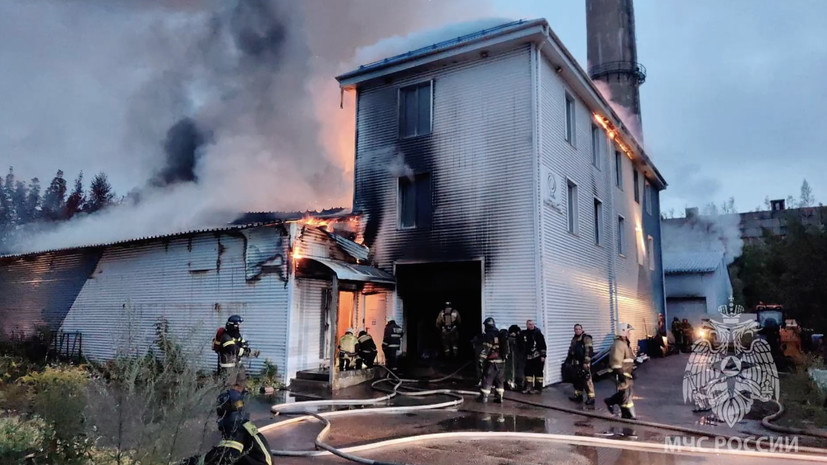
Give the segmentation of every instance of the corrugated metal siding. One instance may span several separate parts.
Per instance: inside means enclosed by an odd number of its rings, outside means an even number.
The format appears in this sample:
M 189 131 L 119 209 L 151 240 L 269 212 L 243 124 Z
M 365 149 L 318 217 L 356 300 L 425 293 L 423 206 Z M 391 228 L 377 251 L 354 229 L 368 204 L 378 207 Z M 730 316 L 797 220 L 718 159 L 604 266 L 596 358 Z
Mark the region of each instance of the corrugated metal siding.
M 58 329 L 87 279 L 94 269 L 101 255 L 101 249 L 95 248 L 64 252 L 54 252 L 38 255 L 0 259 L 0 326 L 4 336 L 30 336 L 39 327 L 44 325 L 53 331 Z
M 295 371 L 318 368 L 327 357 L 328 350 L 326 338 L 321 340 L 321 331 L 327 320 L 322 311 L 324 290 L 330 288 L 331 283 L 323 280 L 298 278 L 296 282 L 296 290 L 294 296 L 293 315 L 290 336 L 290 371 L 287 375 L 291 378 L 295 376 Z M 320 350 L 324 346 L 324 355 L 320 356 Z
M 568 232 L 566 195 L 561 211 L 557 211 L 547 204 L 541 204 L 542 232 L 542 279 L 545 313 L 540 324 L 546 335 L 549 347 L 547 381 L 560 382 L 560 364 L 566 356 L 575 323 L 582 324 L 586 332 L 592 335 L 598 348 L 610 344 L 613 331 L 609 279 L 610 254 L 612 250 L 611 220 L 612 216 L 609 194 L 609 158 L 606 139 L 601 140 L 600 169 L 593 167 L 591 145 L 591 112 L 566 86 L 545 58 L 540 61 L 540 164 L 577 184 L 579 213 L 577 236 Z M 575 99 L 575 142 L 574 147 L 565 140 L 565 107 L 567 90 Z M 603 244 L 596 246 L 593 225 L 595 196 L 603 202 Z
M 277 364 L 281 371 L 285 369 L 287 350 L 288 293 L 285 283 L 277 272 L 262 273 L 257 280 L 245 280 L 245 241 L 243 237 L 204 233 L 192 237 L 145 243 L 135 246 L 112 246 L 107 248 L 89 280 L 75 301 L 63 324 L 64 331 L 82 331 L 85 355 L 93 359 L 105 359 L 113 357 L 119 349 L 123 349 L 127 335 L 131 335 L 133 345 L 139 350 L 144 350 L 152 344 L 154 337 L 154 324 L 161 315 L 169 321 L 171 330 L 185 343 L 201 351 L 201 362 L 206 369 L 216 367 L 216 357 L 209 347 L 217 327 L 223 326 L 229 315 L 238 314 L 244 316 L 243 333 L 253 348 L 261 351 L 261 357 L 252 363 L 253 370 L 259 369 L 266 357 Z M 190 263 L 210 263 L 215 259 L 216 267 L 210 270 L 193 272 L 189 269 Z M 286 239 L 281 241 L 286 256 Z M 196 258 L 192 254 L 205 254 Z
M 530 222 L 534 209 L 530 45 L 526 45 L 510 52 L 434 70 L 422 71 L 385 84 L 359 89 L 357 112 L 357 147 L 355 173 L 355 210 L 367 213 L 365 238 L 379 267 L 391 271 L 396 260 L 431 261 L 485 259 L 483 314 L 495 317 L 501 326 L 524 321 L 537 313 L 534 232 Z M 433 213 L 430 229 L 397 230 L 397 177 L 409 170 L 431 173 Z M 421 137 L 398 139 L 397 94 L 399 87 L 433 78 L 433 134 Z M 402 320 L 397 298 L 396 318 Z

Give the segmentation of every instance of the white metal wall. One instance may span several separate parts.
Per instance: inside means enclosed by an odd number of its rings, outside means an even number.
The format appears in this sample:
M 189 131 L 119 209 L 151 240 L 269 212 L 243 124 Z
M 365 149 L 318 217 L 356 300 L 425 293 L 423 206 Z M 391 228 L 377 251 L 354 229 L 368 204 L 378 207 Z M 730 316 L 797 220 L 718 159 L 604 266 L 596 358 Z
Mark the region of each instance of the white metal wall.
M 126 347 L 127 337 L 131 337 L 132 346 L 141 351 L 146 350 L 154 340 L 154 324 L 161 315 L 169 321 L 172 331 L 185 343 L 199 351 L 201 362 L 206 369 L 216 367 L 216 355 L 209 349 L 216 329 L 224 324 L 228 316 L 238 313 L 244 317 L 243 334 L 253 348 L 261 351 L 261 357 L 253 362 L 252 369 L 257 371 L 267 357 L 277 365 L 282 375 L 286 365 L 288 297 L 287 287 L 276 273 L 264 273 L 257 280 L 247 281 L 245 275 L 244 238 L 237 236 L 204 233 L 188 238 L 160 240 L 133 246 L 111 246 L 106 249 L 92 276 L 84 286 L 71 308 L 63 324 L 63 331 L 81 331 L 83 335 L 83 349 L 87 357 L 98 360 L 110 358 Z M 287 241 L 274 234 L 273 240 L 282 240 L 285 257 Z
M 494 316 L 501 327 L 524 322 L 535 315 L 537 310 L 534 230 L 532 226 L 534 207 L 530 45 L 509 52 L 399 78 L 388 84 L 374 84 L 359 90 L 357 109 L 357 145 L 355 175 L 355 210 L 367 213 L 366 240 L 379 267 L 392 272 L 394 261 L 484 260 L 483 316 Z M 397 177 L 406 172 L 431 172 L 433 215 L 431 229 L 397 230 Z M 400 86 L 433 78 L 433 134 L 401 141 L 398 137 L 397 93 Z M 402 321 L 398 298 L 396 320 Z
M 293 313 L 290 336 L 289 366 L 287 375 L 290 379 L 295 376 L 295 371 L 317 369 L 324 361 L 328 352 L 325 348 L 324 355 L 320 356 L 320 349 L 325 341 L 321 339 L 323 325 L 327 320 L 323 321 L 323 292 L 331 286 L 330 282 L 324 280 L 297 278 L 292 309 Z

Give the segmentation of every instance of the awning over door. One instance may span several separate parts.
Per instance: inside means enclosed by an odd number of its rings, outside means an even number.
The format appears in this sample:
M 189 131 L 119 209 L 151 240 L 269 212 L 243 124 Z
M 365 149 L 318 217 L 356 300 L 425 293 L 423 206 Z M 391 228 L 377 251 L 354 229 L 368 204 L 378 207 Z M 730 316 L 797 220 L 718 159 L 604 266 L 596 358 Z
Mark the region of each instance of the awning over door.
M 316 262 L 324 266 L 336 274 L 339 280 L 344 281 L 373 283 L 391 285 L 395 285 L 395 281 L 394 276 L 380 269 L 367 265 L 353 264 L 338 260 L 312 257 L 304 257 L 303 260 L 308 260 Z

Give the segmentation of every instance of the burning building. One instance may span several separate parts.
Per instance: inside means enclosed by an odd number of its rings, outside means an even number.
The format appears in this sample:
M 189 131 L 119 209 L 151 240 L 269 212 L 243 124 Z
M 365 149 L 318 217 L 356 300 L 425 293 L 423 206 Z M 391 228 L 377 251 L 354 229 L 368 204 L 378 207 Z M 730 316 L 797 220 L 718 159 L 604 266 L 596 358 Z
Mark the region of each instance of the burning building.
M 501 327 L 536 320 L 549 339 L 549 367 L 557 367 L 566 354 L 574 323 L 582 323 L 600 347 L 609 344 L 616 322 L 628 321 L 638 328 L 637 337 L 654 334 L 657 316 L 664 308 L 660 246 L 659 193 L 667 184 L 622 118 L 570 54 L 544 20 L 517 21 L 364 65 L 337 78 L 345 91 L 356 92 L 356 141 L 354 212 L 363 215 L 364 238 L 374 265 L 396 276 L 394 315 L 407 329 L 406 344 L 408 356 L 430 357 L 437 346 L 433 324 L 442 303 L 447 300 L 462 312 L 464 342 L 480 331 L 482 319 L 492 315 Z M 610 82 L 639 68 L 598 66 L 599 78 Z M 550 370 L 552 382 L 560 380 L 557 370 Z M 628 81 L 636 92 L 641 79 Z M 602 60 L 619 61 L 608 52 Z

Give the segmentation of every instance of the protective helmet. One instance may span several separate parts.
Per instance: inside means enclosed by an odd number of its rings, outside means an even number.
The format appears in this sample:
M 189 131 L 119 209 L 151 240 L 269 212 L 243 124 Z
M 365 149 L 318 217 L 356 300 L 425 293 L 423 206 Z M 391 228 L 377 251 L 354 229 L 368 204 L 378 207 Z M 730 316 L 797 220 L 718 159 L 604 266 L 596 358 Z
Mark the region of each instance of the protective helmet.
M 354 333 L 354 329 L 352 328 L 348 328 L 346 331 L 346 333 L 354 334 L 352 333 Z
M 491 329 L 495 329 L 496 327 L 495 320 L 491 317 L 489 317 L 484 320 L 484 326 L 486 330 Z
M 231 330 L 240 331 L 240 325 L 243 321 L 243 318 L 239 315 L 233 315 L 229 317 L 225 326 L 227 330 Z
M 636 329 L 630 324 L 626 323 L 619 323 L 618 330 L 618 335 L 626 337 L 628 337 L 629 331 Z
M 368 333 L 364 330 L 360 330 L 358 334 L 359 338 L 360 337 L 367 334 Z
M 216 410 L 218 417 L 218 427 L 224 438 L 232 437 L 243 423 L 249 420 L 249 414 L 244 407 L 244 397 L 243 393 L 233 389 L 229 389 L 218 396 L 218 406 Z

